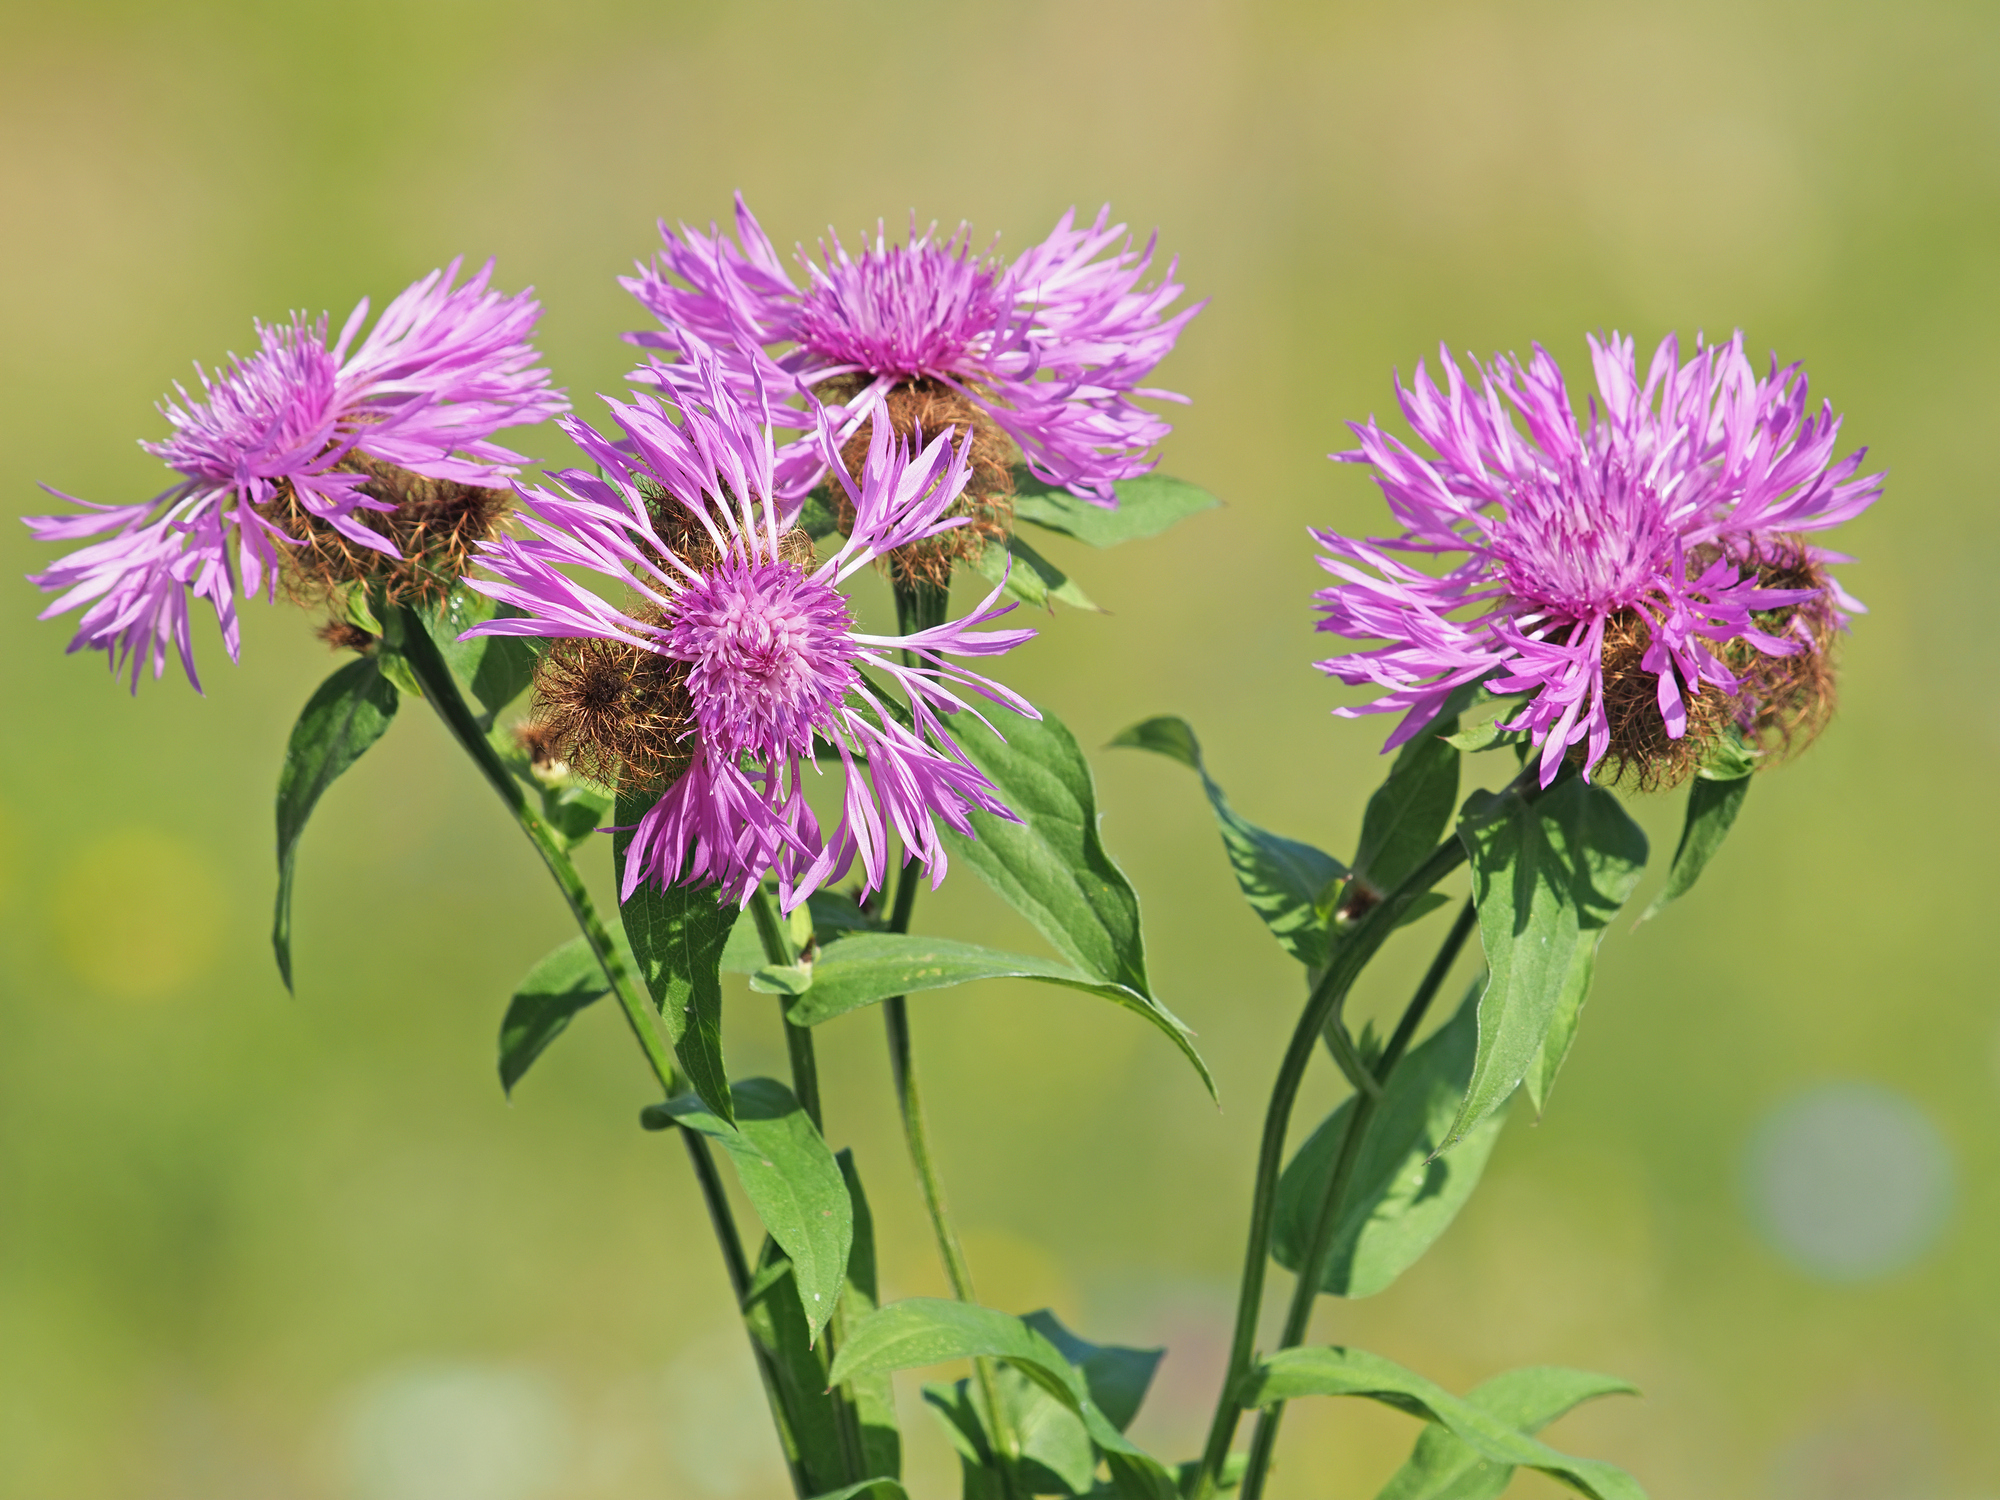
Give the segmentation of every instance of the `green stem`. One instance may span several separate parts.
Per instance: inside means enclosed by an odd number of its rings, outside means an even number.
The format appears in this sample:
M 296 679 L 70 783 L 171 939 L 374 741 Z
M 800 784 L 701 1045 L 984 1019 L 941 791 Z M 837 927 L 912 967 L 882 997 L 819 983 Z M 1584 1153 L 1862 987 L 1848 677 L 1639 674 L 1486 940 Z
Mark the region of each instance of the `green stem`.
M 1254 1360 L 1254 1346 L 1275 1212 L 1276 1190 L 1290 1118 L 1303 1076 L 1320 1036 L 1339 1011 L 1355 979 L 1387 939 L 1410 904 L 1466 859 L 1465 847 L 1454 835 L 1438 846 L 1424 863 L 1378 904 L 1370 909 L 1339 942 L 1307 1001 L 1280 1066 L 1267 1109 L 1253 1189 L 1249 1232 L 1229 1359 L 1205 1451 L 1190 1488 L 1191 1500 L 1209 1500 L 1217 1491 L 1241 1410 L 1237 1396 Z
M 656 1013 L 611 938 L 564 843 L 537 814 L 480 727 L 422 619 L 411 607 L 379 605 L 377 614 L 398 636 L 387 643 L 402 655 L 443 724 L 487 780 L 536 849 L 563 896 L 580 931 L 603 970 L 631 1031 L 667 1099 L 686 1091 L 668 1047 L 655 1022 Z M 706 1140 L 693 1131 L 681 1133 L 721 1251 L 730 1283 L 740 1311 L 750 1284 L 750 1274 L 732 1212 Z M 753 1336 L 751 1343 L 781 1439 L 788 1430 L 766 1354 Z M 803 1499 L 807 1494 L 806 1476 L 787 1451 L 795 1491 Z
M 1320 1203 L 1281 1334 L 1279 1348 L 1294 1348 L 1304 1341 L 1332 1249 L 1341 1207 L 1369 1129 L 1381 1105 L 1383 1091 L 1475 925 L 1477 911 L 1469 898 L 1426 972 L 1372 1074 L 1373 1090 L 1356 1092 L 1332 1173 Z M 1241 1487 L 1241 1500 L 1260 1500 L 1284 1411 L 1284 1403 L 1276 1403 L 1259 1411 Z
M 883 1006 L 895 1090 L 906 1141 L 954 1298 L 964 1303 L 977 1304 L 962 1245 L 949 1219 L 932 1156 L 914 1068 L 913 1046 L 905 996 L 888 997 Z M 1016 1495 L 1015 1470 L 1021 1455 L 1019 1439 L 1000 1403 L 994 1362 L 983 1358 L 973 1361 L 974 1377 L 986 1409 L 988 1429 L 999 1451 L 999 1476 L 1004 1495 Z M 949 588 L 897 580 L 893 587 L 899 632 L 906 635 L 941 625 L 949 614 Z M 899 934 L 908 933 L 917 892 L 918 866 L 906 860 L 899 873 L 888 929 Z M 904 662 L 913 667 L 921 663 L 907 651 Z
M 825 1135 L 812 1028 L 794 1024 L 785 1012 L 791 996 L 779 995 L 780 1020 L 786 1038 L 795 1094 L 822 1140 Z M 841 1447 L 846 1482 L 856 1482 L 867 1477 L 859 1418 L 848 1385 L 828 1388 L 834 1408 L 836 1434 Z M 767 892 L 760 885 L 753 893 L 748 905 L 768 963 L 779 968 L 797 964 L 799 955 Z M 822 1371 L 828 1374 L 845 1334 L 845 1298 L 838 1299 L 820 1341 L 819 1356 Z

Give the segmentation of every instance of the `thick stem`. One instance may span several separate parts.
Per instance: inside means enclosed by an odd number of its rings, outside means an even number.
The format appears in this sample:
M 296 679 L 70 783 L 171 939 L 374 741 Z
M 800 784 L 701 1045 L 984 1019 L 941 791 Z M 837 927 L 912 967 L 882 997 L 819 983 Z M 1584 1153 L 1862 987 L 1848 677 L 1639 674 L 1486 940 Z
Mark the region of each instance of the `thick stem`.
M 1426 972 L 1372 1074 L 1375 1090 L 1356 1092 L 1332 1173 L 1320 1203 L 1280 1337 L 1279 1348 L 1294 1348 L 1304 1341 L 1334 1242 L 1342 1205 L 1375 1113 L 1379 1110 L 1384 1090 L 1476 923 L 1476 908 L 1468 899 Z M 1284 1403 L 1276 1403 L 1259 1411 L 1241 1487 L 1241 1500 L 1260 1500 L 1284 1412 Z
M 536 813 L 483 732 L 419 615 L 408 606 L 378 606 L 378 616 L 392 616 L 400 638 L 389 643 L 402 654 L 444 725 L 488 781 L 540 855 L 611 986 L 630 1029 L 667 1099 L 686 1091 L 649 999 L 643 995 L 603 922 L 563 842 Z M 693 1131 L 681 1131 L 739 1309 L 747 1293 L 751 1278 L 734 1218 L 707 1142 Z M 765 1353 L 753 1336 L 751 1343 L 798 1496 L 803 1500 L 807 1492 L 806 1477 L 791 1455 L 787 1424 Z
M 1438 846 L 1419 868 L 1355 924 L 1338 942 L 1298 1021 L 1275 1080 L 1265 1120 L 1254 1184 L 1248 1239 L 1228 1365 L 1205 1451 L 1190 1490 L 1192 1500 L 1207 1500 L 1216 1493 L 1241 1411 L 1237 1395 L 1252 1364 L 1275 1209 L 1276 1191 L 1291 1114 L 1303 1076 L 1323 1029 L 1336 1017 L 1356 977 L 1388 938 L 1408 906 L 1466 859 L 1466 849 L 1454 835 Z

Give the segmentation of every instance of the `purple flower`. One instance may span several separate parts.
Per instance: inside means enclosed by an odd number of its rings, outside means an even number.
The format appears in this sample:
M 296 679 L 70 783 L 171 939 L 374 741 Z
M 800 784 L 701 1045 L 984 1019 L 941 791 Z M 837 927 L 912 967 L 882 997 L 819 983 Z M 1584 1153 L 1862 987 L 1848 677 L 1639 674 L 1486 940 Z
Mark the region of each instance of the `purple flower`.
M 853 258 L 834 236 L 817 263 L 797 252 L 806 283 L 801 289 L 738 194 L 736 239 L 683 227 L 678 237 L 660 224 L 664 246 L 653 265 L 620 282 L 664 325 L 662 331 L 628 333 L 627 341 L 684 359 L 695 341 L 716 349 L 740 398 L 758 377 L 775 394 L 809 396 L 804 408 L 775 406 L 772 420 L 802 434 L 780 447 L 773 477 L 781 499 L 799 498 L 839 462 L 822 448 L 810 410 L 815 401 L 835 408 L 843 441 L 854 436 L 897 387 L 929 382 L 958 394 L 1011 439 L 1036 475 L 1108 507 L 1116 505 L 1112 484 L 1150 470 L 1149 452 L 1171 429 L 1132 398 L 1186 400 L 1175 393 L 1140 386 L 1202 305 L 1166 316 L 1183 289 L 1173 281 L 1177 260 L 1150 289 L 1138 286 L 1152 264 L 1154 242 L 1138 253 L 1105 207 L 1087 230 L 1066 212 L 1049 236 L 1008 266 L 972 250 L 966 225 L 946 240 L 912 226 L 907 242 L 891 244 L 882 231 Z M 656 358 L 632 378 L 653 380 L 663 366 Z
M 572 692 L 600 746 L 631 744 L 631 724 L 603 724 L 631 684 L 631 709 L 665 750 L 619 749 L 629 772 L 669 765 L 676 776 L 637 824 L 621 875 L 624 898 L 640 884 L 715 883 L 740 903 L 773 871 L 787 911 L 860 860 L 867 890 L 884 884 L 888 826 L 938 884 L 948 864 L 936 823 L 969 833 L 969 808 L 1014 817 L 948 735 L 942 716 L 967 707 L 961 689 L 1035 717 L 1025 699 L 945 658 L 998 655 L 1031 638 L 1032 630 L 977 631 L 1004 612 L 996 590 L 970 616 L 900 637 L 860 631 L 840 586 L 878 555 L 961 523 L 943 514 L 967 482 L 965 451 L 941 434 L 914 454 L 878 423 L 857 482 L 835 458 L 839 441 L 831 419 L 821 418 L 814 435 L 856 514 L 851 533 L 828 559 L 815 564 L 809 538 L 787 528 L 776 488 L 772 407 L 757 388 L 747 405 L 698 346 L 663 378 L 679 417 L 650 395 L 607 401 L 621 437 L 609 440 L 574 418 L 562 426 L 605 477 L 568 469 L 549 488 L 521 488 L 526 539 L 503 537 L 482 546 L 480 560 L 500 581 L 470 580 L 471 586 L 522 611 L 468 633 L 551 636 L 564 685 L 536 684 L 543 706 Z M 826 837 L 805 797 L 806 772 L 836 759 L 845 780 L 841 818 Z M 563 567 L 593 571 L 615 583 L 619 605 L 566 577 Z M 591 660 L 623 661 L 609 684 Z M 567 641 L 593 649 L 589 655 L 561 655 Z M 908 707 L 883 690 L 894 683 Z
M 1632 339 L 1590 340 L 1598 392 L 1580 429 L 1557 364 L 1539 345 L 1531 362 L 1498 357 L 1473 388 L 1445 350 L 1443 392 L 1420 362 L 1413 390 L 1397 385 L 1399 407 L 1433 458 L 1384 433 L 1374 421 L 1353 425 L 1362 446 L 1333 458 L 1371 466 L 1402 535 L 1367 541 L 1315 530 L 1337 584 L 1318 593 L 1322 630 L 1376 645 L 1317 664 L 1343 682 L 1388 690 L 1358 712 L 1404 712 L 1389 748 L 1417 733 L 1455 686 L 1484 678 L 1494 694 L 1531 696 L 1505 727 L 1529 732 L 1546 786 L 1576 744 L 1585 776 L 1610 752 L 1620 766 L 1687 752 L 1727 724 L 1783 736 L 1831 706 L 1826 644 L 1856 605 L 1823 569 L 1843 558 L 1801 540 L 1860 514 L 1881 494 L 1881 474 L 1856 479 L 1865 449 L 1833 461 L 1840 422 L 1826 403 L 1813 413 L 1799 365 L 1756 376 L 1738 335 L 1726 347 L 1703 346 L 1683 365 L 1674 337 L 1662 342 L 1641 387 Z
M 86 605 L 71 647 L 106 650 L 115 673 L 129 668 L 134 692 L 149 656 L 157 679 L 173 646 L 196 689 L 188 599 L 205 599 L 215 611 L 231 661 L 240 653 L 236 593 L 275 592 L 282 547 L 303 546 L 281 523 L 289 507 L 362 547 L 395 556 L 395 547 L 360 514 L 395 507 L 361 491 L 370 478 L 349 456 L 361 454 L 413 474 L 475 486 L 505 480 L 525 459 L 489 439 L 501 427 L 541 421 L 568 408 L 527 341 L 541 310 L 528 291 L 509 297 L 488 289 L 492 262 L 455 289 L 460 260 L 399 294 L 350 357 L 348 350 L 369 309 L 364 298 L 329 349 L 326 319 L 257 326 L 260 351 L 211 375 L 198 367 L 200 399 L 179 385 L 161 410 L 175 430 L 165 441 L 141 443 L 182 477 L 152 501 L 119 507 L 72 499 L 85 512 L 26 518 L 39 541 L 71 541 L 114 533 L 60 559 L 29 581 L 60 595 L 41 618 Z

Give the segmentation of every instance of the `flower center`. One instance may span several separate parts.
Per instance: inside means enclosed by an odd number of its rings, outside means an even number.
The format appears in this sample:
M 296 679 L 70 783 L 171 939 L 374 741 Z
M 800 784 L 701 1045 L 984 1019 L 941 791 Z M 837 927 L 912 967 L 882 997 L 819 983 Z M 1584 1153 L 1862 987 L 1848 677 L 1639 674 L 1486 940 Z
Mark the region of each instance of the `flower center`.
M 1562 619 L 1581 620 L 1636 605 L 1671 569 L 1675 533 L 1660 497 L 1613 462 L 1577 464 L 1560 476 L 1541 476 L 1519 486 L 1495 526 L 1490 546 L 1503 571 L 1510 594 L 1531 609 Z
M 733 555 L 686 586 L 674 604 L 664 644 L 668 654 L 689 663 L 688 688 L 696 721 L 707 745 L 724 754 L 750 753 L 768 761 L 809 751 L 813 730 L 830 728 L 833 709 L 858 676 L 850 664 L 857 651 L 850 637 L 852 619 L 842 595 L 789 561 L 748 561 Z
M 940 246 L 925 239 L 909 245 L 874 245 L 855 260 L 842 256 L 824 269 L 811 266 L 812 285 L 804 295 L 797 326 L 798 344 L 825 359 L 877 375 L 909 377 L 963 374 L 968 355 L 975 354 L 1004 316 L 1006 299 L 998 292 L 999 269 L 971 256 L 962 238 Z

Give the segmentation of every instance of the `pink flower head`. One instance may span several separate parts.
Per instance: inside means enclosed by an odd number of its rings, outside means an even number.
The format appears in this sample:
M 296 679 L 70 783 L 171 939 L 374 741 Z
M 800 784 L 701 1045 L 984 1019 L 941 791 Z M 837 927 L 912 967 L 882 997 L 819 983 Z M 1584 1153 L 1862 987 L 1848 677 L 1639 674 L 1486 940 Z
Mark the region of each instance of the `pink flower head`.
M 972 250 L 967 225 L 945 240 L 913 224 L 906 242 L 890 243 L 881 227 L 855 258 L 830 231 L 818 262 L 797 251 L 806 284 L 798 286 L 739 194 L 734 241 L 713 225 L 707 235 L 683 225 L 678 237 L 661 222 L 662 251 L 621 284 L 661 321 L 662 330 L 630 333 L 627 341 L 683 360 L 697 341 L 718 351 L 733 389 L 744 398 L 755 376 L 772 392 L 806 396 L 805 408 L 775 407 L 772 420 L 801 434 L 780 447 L 774 476 L 781 498 L 798 499 L 827 473 L 830 460 L 815 435 L 814 401 L 834 407 L 842 440 L 856 433 L 898 385 L 934 381 L 961 394 L 1013 441 L 1035 475 L 1108 507 L 1116 506 L 1112 484 L 1151 470 L 1150 450 L 1171 431 L 1167 423 L 1135 403 L 1135 396 L 1184 402 L 1176 393 L 1140 386 L 1203 304 L 1166 315 L 1183 288 L 1174 281 L 1177 260 L 1150 289 L 1138 286 L 1152 265 L 1154 242 L 1135 252 L 1123 225 L 1108 225 L 1108 205 L 1085 230 L 1066 212 L 1048 237 L 1008 266 Z M 663 364 L 656 358 L 631 378 L 655 380 Z
M 820 417 L 814 435 L 855 510 L 853 531 L 823 563 L 801 558 L 776 491 L 773 412 L 754 376 L 748 404 L 700 346 L 689 345 L 687 362 L 664 372 L 663 388 L 678 410 L 647 394 L 607 402 L 621 437 L 609 440 L 574 418 L 562 426 L 605 477 L 568 469 L 549 487 L 523 488 L 519 519 L 531 536 L 483 543 L 481 562 L 499 581 L 468 580 L 472 587 L 523 612 L 476 626 L 469 634 L 514 634 L 617 642 L 681 665 L 686 766 L 637 824 L 621 878 L 625 898 L 645 879 L 659 885 L 716 883 L 739 904 L 773 871 L 787 911 L 860 860 L 866 890 L 884 884 L 888 826 L 938 884 L 948 865 L 936 822 L 967 834 L 971 807 L 1013 819 L 988 780 L 955 746 L 941 717 L 967 707 L 961 689 L 1036 718 L 1025 699 L 945 658 L 998 655 L 1031 638 L 1033 630 L 976 630 L 1009 610 L 994 593 L 967 617 L 903 636 L 861 632 L 840 586 L 878 555 L 962 523 L 943 514 L 967 482 L 964 451 L 942 434 L 913 453 L 877 423 L 858 484 L 838 461 L 833 420 Z M 845 779 L 841 821 L 827 838 L 805 798 L 804 776 L 835 759 Z M 611 579 L 625 599 L 615 605 L 559 570 L 585 569 Z
M 157 679 L 173 646 L 196 689 L 188 598 L 205 599 L 215 611 L 231 661 L 240 653 L 235 593 L 275 592 L 280 545 L 299 546 L 267 510 L 288 489 L 302 510 L 358 545 L 394 555 L 394 547 L 356 512 L 395 508 L 360 491 L 369 478 L 341 464 L 357 446 L 385 463 L 434 479 L 487 486 L 510 476 L 525 459 L 489 439 L 501 427 L 541 421 L 568 408 L 528 341 L 540 310 L 528 290 L 510 297 L 488 289 L 492 263 L 455 288 L 460 260 L 400 293 L 350 356 L 348 350 L 370 307 L 363 298 L 329 349 L 326 318 L 256 326 L 261 349 L 212 375 L 196 366 L 203 394 L 197 399 L 179 384 L 161 409 L 174 430 L 164 441 L 141 443 L 182 477 L 152 501 L 119 507 L 72 499 L 85 512 L 26 518 L 38 540 L 68 541 L 114 533 L 60 559 L 29 580 L 60 596 L 41 617 L 87 605 L 70 648 L 106 650 L 115 673 L 129 668 L 134 691 L 149 656 Z
M 1711 688 L 1746 729 L 1768 713 L 1772 663 L 1819 653 L 1824 633 L 1859 608 L 1822 569 L 1845 558 L 1799 540 L 1858 516 L 1881 494 L 1882 475 L 1856 478 L 1866 450 L 1833 459 L 1840 423 L 1827 404 L 1812 412 L 1799 365 L 1756 376 L 1738 334 L 1727 346 L 1701 345 L 1684 365 L 1673 336 L 1660 344 L 1641 387 L 1632 339 L 1590 340 L 1598 391 L 1580 428 L 1558 366 L 1539 345 L 1529 363 L 1497 357 L 1473 388 L 1446 350 L 1442 392 L 1420 362 L 1413 390 L 1397 384 L 1398 404 L 1431 458 L 1368 423 L 1353 425 L 1362 446 L 1333 458 L 1371 466 L 1402 534 L 1370 541 L 1314 530 L 1338 583 L 1316 594 L 1324 631 L 1377 645 L 1317 664 L 1343 682 L 1387 689 L 1374 703 L 1337 713 L 1403 711 L 1391 748 L 1418 732 L 1455 686 L 1484 678 L 1494 693 L 1532 695 L 1505 728 L 1528 731 L 1540 749 L 1540 781 L 1548 785 L 1571 747 L 1581 744 L 1584 775 L 1614 748 L 1615 691 L 1607 711 L 1607 643 L 1614 637 L 1644 643 L 1632 659 L 1647 681 L 1640 705 L 1672 742 L 1688 734 L 1690 703 Z M 1439 573 L 1407 561 L 1458 557 Z

